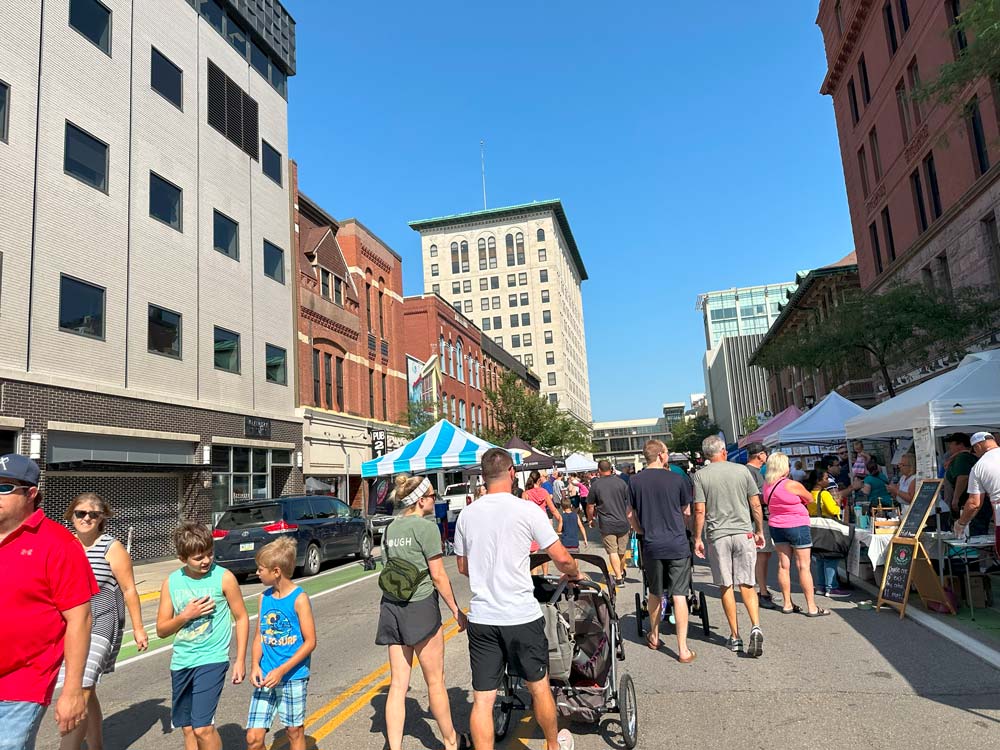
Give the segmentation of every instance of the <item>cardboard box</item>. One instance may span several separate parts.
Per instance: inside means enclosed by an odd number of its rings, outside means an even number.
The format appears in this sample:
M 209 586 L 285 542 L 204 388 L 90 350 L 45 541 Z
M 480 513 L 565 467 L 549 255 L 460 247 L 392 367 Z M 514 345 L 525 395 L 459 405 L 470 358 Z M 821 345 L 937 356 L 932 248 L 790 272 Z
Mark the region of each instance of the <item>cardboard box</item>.
M 978 573 L 970 574 L 970 591 L 966 591 L 966 579 L 964 575 L 946 576 L 945 585 L 957 594 L 962 605 L 968 606 L 970 597 L 974 608 L 981 609 L 992 605 L 992 599 L 990 581 L 988 577 Z

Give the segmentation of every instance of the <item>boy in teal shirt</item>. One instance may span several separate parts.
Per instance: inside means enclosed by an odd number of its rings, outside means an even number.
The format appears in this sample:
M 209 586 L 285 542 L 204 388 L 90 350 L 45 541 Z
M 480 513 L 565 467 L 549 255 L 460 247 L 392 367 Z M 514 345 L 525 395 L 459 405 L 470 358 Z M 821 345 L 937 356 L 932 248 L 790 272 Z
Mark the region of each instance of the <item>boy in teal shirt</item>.
M 240 684 L 245 676 L 245 660 L 249 629 L 249 620 L 238 583 L 232 573 L 214 564 L 214 552 L 211 531 L 200 523 L 184 522 L 173 532 L 173 539 L 178 557 L 185 565 L 168 577 L 162 585 L 156 627 L 158 638 L 174 637 L 171 665 L 172 689 L 172 725 L 183 729 L 186 750 L 222 750 L 221 739 L 214 725 L 214 717 L 229 664 L 229 651 L 232 635 L 232 622 L 236 623 L 237 653 L 232 670 L 232 684 Z

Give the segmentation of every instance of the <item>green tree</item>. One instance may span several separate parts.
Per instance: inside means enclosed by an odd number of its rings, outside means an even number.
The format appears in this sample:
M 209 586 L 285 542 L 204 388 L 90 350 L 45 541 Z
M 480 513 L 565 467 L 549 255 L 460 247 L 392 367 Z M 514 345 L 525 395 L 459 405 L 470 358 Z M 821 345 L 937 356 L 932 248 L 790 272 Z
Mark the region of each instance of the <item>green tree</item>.
M 754 415 L 746 415 L 742 421 L 742 426 L 745 434 L 752 433 L 760 427 L 759 419 Z
M 880 294 L 855 294 L 834 308 L 826 319 L 783 334 L 759 353 L 756 364 L 772 369 L 792 367 L 839 370 L 873 365 L 881 375 L 890 397 L 896 396 L 889 367 L 925 361 L 932 356 L 961 355 L 965 350 L 965 341 L 978 329 L 988 330 L 994 304 L 985 289 L 965 287 L 953 298 L 932 292 L 918 284 L 899 284 Z
M 426 401 L 416 401 L 412 400 L 408 402 L 406 414 L 401 418 L 400 422 L 409 425 L 408 437 L 412 440 L 425 432 L 437 422 L 437 416 L 433 403 Z
M 684 420 L 675 424 L 671 428 L 671 438 L 668 448 L 673 451 L 688 453 L 700 452 L 703 440 L 708 436 L 718 434 L 720 428 L 705 415 L 701 415 L 689 420 Z

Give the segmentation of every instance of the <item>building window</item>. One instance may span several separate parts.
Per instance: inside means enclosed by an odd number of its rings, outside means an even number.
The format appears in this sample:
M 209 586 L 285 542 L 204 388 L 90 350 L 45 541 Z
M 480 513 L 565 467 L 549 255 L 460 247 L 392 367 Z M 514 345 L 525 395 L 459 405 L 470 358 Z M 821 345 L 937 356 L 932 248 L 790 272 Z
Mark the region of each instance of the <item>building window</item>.
M 549 393 L 548 396 L 549 403 L 554 405 L 558 405 L 558 395 L 554 393 Z
M 442 335 L 439 339 L 440 368 L 442 375 L 447 373 L 447 352 L 445 340 Z
M 511 348 L 520 348 L 520 334 L 513 334 L 511 337 Z
M 543 310 L 543 323 L 551 323 L 552 319 L 551 310 Z
M 515 238 L 516 248 L 517 264 L 522 266 L 525 262 L 524 238 L 522 233 L 518 232 Z
M 457 242 L 452 242 L 450 246 L 451 263 L 452 273 L 456 274 L 460 273 L 460 256 Z
M 183 71 L 173 63 L 155 48 L 151 48 L 151 70 L 150 74 L 151 88 L 183 112 Z
M 546 365 L 555 365 L 555 355 L 553 351 L 547 351 L 545 354 L 545 361 Z
M 432 293 L 436 294 L 440 294 L 440 285 L 438 284 L 433 284 L 432 287 Z
M 485 297 L 481 299 L 481 310 L 485 311 L 490 309 L 490 300 Z
M 539 262 L 545 262 L 547 259 L 547 254 L 546 249 L 540 248 L 538 251 L 538 258 Z
M 439 274 L 439 268 L 437 264 L 432 264 L 431 267 L 431 275 L 435 277 L 440 275 Z
M 101 3 L 96 0 L 70 0 L 69 15 L 69 25 L 108 55 L 111 56 L 111 11 Z
M 510 327 L 519 327 L 519 315 L 515 313 L 510 315 Z
M 278 185 L 282 186 L 282 155 L 267 142 L 262 139 L 262 155 L 261 164 L 263 173 Z
M 548 269 L 541 269 L 539 273 L 540 283 L 547 283 L 549 279 L 548 278 Z
M 913 126 L 911 116 L 911 111 L 909 105 L 909 98 L 906 90 L 904 81 L 901 79 L 898 83 L 895 90 L 896 94 L 898 113 L 904 142 L 908 142 L 913 134 Z
M 508 303 L 509 307 L 516 307 L 518 303 L 518 299 L 517 294 L 512 294 L 508 296 Z
M 527 285 L 527 272 L 519 272 L 518 275 L 518 285 Z
M 438 253 L 438 249 L 436 245 L 437 244 L 432 244 L 429 249 L 429 256 L 432 257 L 437 257 Z
M 981 222 L 985 236 L 986 244 L 989 250 L 990 260 L 993 267 L 993 277 L 996 281 L 1000 281 L 1000 233 L 998 233 L 998 227 L 995 214 L 992 210 Z
M 0 141 L 8 142 L 9 118 L 9 110 L 10 88 L 7 84 L 0 80 Z
M 850 78 L 847 85 L 847 90 L 852 121 L 853 126 L 857 124 L 860 118 L 860 112 L 857 97 L 856 89 L 853 78 Z
M 890 215 L 888 207 L 884 207 L 881 212 L 882 227 L 885 238 L 889 261 L 895 260 L 896 254 L 893 235 Z
M 530 313 L 521 313 L 521 326 L 530 326 Z
M 890 0 L 886 0 L 882 10 L 885 31 L 890 53 L 890 58 L 898 49 L 898 40 L 892 6 Z
M 881 274 L 883 270 L 882 260 L 879 239 L 876 225 L 874 222 L 869 225 L 869 233 L 873 258 L 877 274 Z
M 547 344 L 553 344 L 553 331 L 544 331 L 543 335 L 544 343 Z
M 149 352 L 159 354 L 181 360 L 181 314 L 150 304 L 148 308 L 147 347 Z
M 267 240 L 263 240 L 263 248 L 264 274 L 270 278 L 278 282 L 283 284 L 285 279 L 284 272 L 284 254 L 283 250 Z
M 923 233 L 928 228 L 929 224 L 925 204 L 922 184 L 918 170 L 914 170 L 910 177 L 911 192 L 918 224 L 919 233 Z
M 978 98 L 976 95 L 969 103 L 966 109 L 970 143 L 973 149 L 973 159 L 977 176 L 983 175 L 989 168 L 989 160 Z
M 457 301 L 452 303 L 452 307 L 456 312 L 461 313 L 462 311 L 462 305 L 461 301 Z
M 959 54 L 967 48 L 968 44 L 967 37 L 963 29 L 957 27 L 957 21 L 962 12 L 960 0 L 947 0 L 946 5 L 949 25 L 952 30 L 952 41 L 954 53 L 957 59 Z
M 522 340 L 523 346 L 528 347 L 532 346 L 532 336 L 530 333 L 522 334 Z
M 527 306 L 529 303 L 529 294 L 526 292 L 519 294 L 520 306 Z
M 471 280 L 466 280 L 462 282 L 463 293 L 470 293 L 472 290 L 472 284 Z
M 150 171 L 149 198 L 149 212 L 150 216 L 179 231 L 183 231 L 182 212 L 182 190 L 176 186 Z
M 470 272 L 469 250 L 468 243 L 463 240 L 460 245 L 461 255 L 461 272 Z
M 324 382 L 325 386 L 324 391 L 326 408 L 333 409 L 333 395 L 332 391 L 333 387 L 332 370 L 332 355 L 325 352 L 323 354 Z
M 218 327 L 214 327 L 214 368 L 238 374 L 240 370 L 240 334 Z
M 269 382 L 282 385 L 287 385 L 286 354 L 286 350 L 271 344 L 265 344 L 265 365 L 266 381 Z
M 105 288 L 82 281 L 62 274 L 60 278 L 59 323 L 60 330 L 94 338 L 105 339 Z
M 533 354 L 525 354 L 524 357 L 524 362 L 525 366 L 529 367 L 533 367 Z
M 877 133 L 876 129 L 874 126 L 869 133 L 869 146 L 871 151 L 873 171 L 876 185 L 881 180 L 882 174 L 882 166 L 880 156 Z
M 910 25 L 910 18 L 908 8 L 908 0 L 897 0 L 899 16 L 904 35 Z
M 487 331 L 491 330 L 490 323 L 490 317 L 481 318 L 481 331 Z
M 494 337 L 494 341 L 497 345 L 502 347 L 503 345 L 503 337 L 501 336 L 496 336 L 498 337 Z
M 479 287 L 480 291 L 484 291 L 488 290 L 489 286 L 489 281 L 487 277 L 483 277 L 479 279 Z
M 502 330 L 502 316 L 493 316 L 493 326 L 494 330 Z
M 863 53 L 858 60 L 858 71 L 862 94 L 862 99 L 865 106 L 869 105 L 871 98 L 871 93 L 866 62 Z
M 953 291 L 949 262 L 946 254 L 942 254 L 936 258 L 938 286 L 945 294 L 950 299 Z
M 556 373 L 550 371 L 547 375 L 547 384 L 550 386 L 555 386 L 557 381 L 556 378 Z
M 473 304 L 471 300 L 465 300 L 463 305 L 463 309 L 464 313 L 473 313 Z
M 217 66 L 209 59 L 208 64 L 207 109 L 207 123 L 255 160 L 258 160 L 259 117 L 258 104 Z
M 324 298 L 331 299 L 331 280 L 333 277 L 332 273 L 326 269 L 320 267 L 321 290 L 321 294 Z
M 836 0 L 834 7 L 834 16 L 839 36 L 843 34 L 843 25 L 842 4 L 841 0 Z
M 487 240 L 489 260 L 489 268 L 493 269 L 497 268 L 496 242 L 494 237 L 490 236 Z
M 81 181 L 106 193 L 108 192 L 108 145 L 85 132 L 67 121 L 65 130 L 64 167 L 65 172 Z
M 320 367 L 320 360 L 321 352 L 317 349 L 312 349 L 313 393 L 313 404 L 318 407 L 322 407 L 323 405 L 321 400 L 322 378 Z
M 499 296 L 493 296 L 491 299 L 491 303 L 492 309 L 496 310 L 500 309 L 501 305 L 501 301 Z
M 485 238 L 480 238 L 477 242 L 477 247 L 479 270 L 487 270 L 487 255 L 486 242 Z
M 499 288 L 499 276 L 491 276 L 490 279 L 490 288 L 495 290 Z
M 213 234 L 214 238 L 213 243 L 214 249 L 235 260 L 239 260 L 239 238 L 238 223 L 218 211 L 214 210 L 213 224 L 214 228 Z
M 519 364 L 523 364 L 521 355 L 514 355 L 514 356 L 515 361 Z
M 457 295 L 461 293 L 461 283 L 458 281 L 452 281 L 452 293 Z
M 515 287 L 517 283 L 517 274 L 507 274 L 507 287 L 510 288 Z
M 939 190 L 933 152 L 930 152 L 923 160 L 925 179 L 928 187 L 932 218 L 937 219 L 942 213 L 942 205 Z
M 388 421 L 387 410 L 387 374 L 381 374 L 381 388 L 382 386 L 381 395 L 382 415 L 383 421 Z
M 337 356 L 335 363 L 336 369 L 336 402 L 337 410 L 344 411 L 344 384 L 345 380 L 344 375 L 344 366 L 345 360 Z
M 550 303 L 550 295 L 549 290 L 541 290 L 541 303 Z
M 515 261 L 514 240 L 513 235 L 508 233 L 505 237 L 505 242 L 507 265 L 509 267 L 515 265 Z
M 368 369 L 368 376 L 369 398 L 369 414 L 371 418 L 375 418 L 375 373 L 373 369 Z
M 914 92 L 920 89 L 921 83 L 919 70 L 916 58 L 914 58 L 907 67 L 907 75 L 910 92 Z M 913 113 L 914 127 L 920 126 L 922 120 L 922 114 L 920 102 L 915 99 L 911 99 L 910 104 Z
M 545 232 L 543 228 L 539 228 L 536 233 L 536 242 L 545 242 Z

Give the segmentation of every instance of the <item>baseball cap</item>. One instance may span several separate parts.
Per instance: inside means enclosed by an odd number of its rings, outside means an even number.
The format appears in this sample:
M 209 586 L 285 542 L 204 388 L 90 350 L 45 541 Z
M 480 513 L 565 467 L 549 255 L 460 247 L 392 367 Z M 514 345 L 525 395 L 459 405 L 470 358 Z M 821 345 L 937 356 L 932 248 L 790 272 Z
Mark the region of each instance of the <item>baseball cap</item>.
M 767 448 L 760 442 L 752 442 L 746 446 L 747 454 L 751 456 L 755 455 L 761 452 L 767 452 Z
M 39 467 L 33 460 L 19 454 L 7 454 L 0 457 L 0 478 L 13 479 L 34 486 L 38 485 L 40 473 Z
M 970 439 L 970 442 L 973 446 L 979 443 L 984 441 L 993 439 L 993 436 L 988 432 L 984 431 L 980 431 L 973 434 Z

